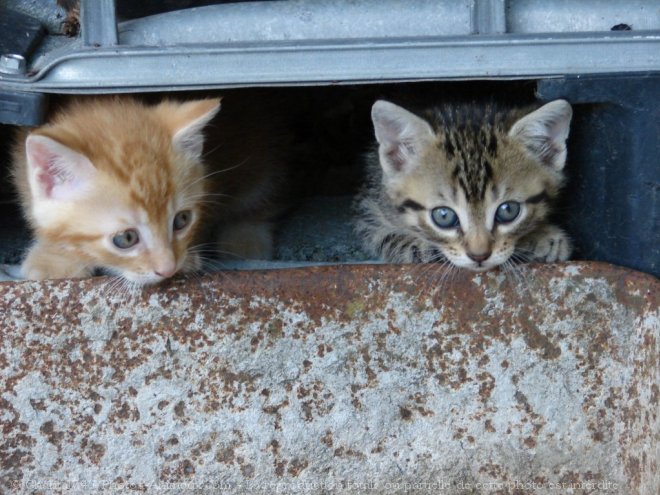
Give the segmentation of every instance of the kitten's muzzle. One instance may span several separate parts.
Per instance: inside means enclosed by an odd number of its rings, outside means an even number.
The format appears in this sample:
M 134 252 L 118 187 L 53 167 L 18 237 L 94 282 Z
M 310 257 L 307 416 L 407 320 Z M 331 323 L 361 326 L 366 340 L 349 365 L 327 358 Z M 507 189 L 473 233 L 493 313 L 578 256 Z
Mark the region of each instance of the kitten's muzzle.
M 164 278 L 168 278 L 175 274 L 176 272 L 176 268 L 171 268 L 173 269 L 168 269 L 164 270 L 162 269 L 159 271 L 154 271 L 155 274 L 159 276 Z
M 177 265 L 174 253 L 170 252 L 164 252 L 158 254 L 153 261 L 153 271 L 156 275 L 164 278 L 168 278 L 175 274 L 177 270 Z

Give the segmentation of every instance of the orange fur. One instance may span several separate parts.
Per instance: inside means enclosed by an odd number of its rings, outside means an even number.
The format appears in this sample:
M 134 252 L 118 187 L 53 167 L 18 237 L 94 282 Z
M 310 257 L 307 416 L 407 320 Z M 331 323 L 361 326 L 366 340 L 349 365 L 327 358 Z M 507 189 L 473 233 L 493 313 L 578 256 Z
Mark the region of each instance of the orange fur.
M 21 266 L 25 278 L 37 279 L 88 276 L 96 268 L 102 268 L 135 283 L 144 284 L 159 282 L 179 271 L 197 270 L 200 264 L 197 254 L 188 252 L 199 232 L 203 209 L 202 205 L 211 183 L 202 164 L 200 147 L 203 128 L 219 109 L 220 99 L 208 99 L 179 103 L 168 101 L 150 107 L 128 96 L 76 100 L 55 114 L 49 123 L 29 133 L 24 130 L 20 132 L 13 150 L 13 177 L 26 216 L 33 230 L 35 241 Z M 139 234 L 139 243 L 127 249 L 119 248 L 113 243 L 114 235 L 135 228 Z M 174 215 L 183 211 L 190 212 L 193 218 L 188 225 L 180 230 L 173 228 Z

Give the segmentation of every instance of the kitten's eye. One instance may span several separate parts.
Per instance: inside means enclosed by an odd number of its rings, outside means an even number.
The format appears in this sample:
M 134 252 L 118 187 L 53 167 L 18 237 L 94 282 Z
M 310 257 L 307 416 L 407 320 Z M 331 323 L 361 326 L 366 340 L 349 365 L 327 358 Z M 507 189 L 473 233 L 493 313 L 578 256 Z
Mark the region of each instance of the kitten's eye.
M 432 210 L 431 215 L 434 222 L 438 227 L 446 229 L 456 227 L 459 223 L 458 217 L 454 210 L 447 207 L 440 207 Z
M 510 201 L 501 204 L 497 209 L 495 216 L 495 220 L 499 223 L 509 223 L 516 219 L 520 212 L 520 203 L 514 201 Z
M 115 246 L 121 249 L 127 249 L 135 245 L 139 242 L 139 237 L 138 232 L 134 229 L 129 229 L 116 234 L 112 239 L 112 241 Z
M 184 210 L 177 213 L 174 218 L 173 223 L 173 227 L 175 231 L 183 230 L 190 222 L 192 218 L 192 212 L 189 210 Z

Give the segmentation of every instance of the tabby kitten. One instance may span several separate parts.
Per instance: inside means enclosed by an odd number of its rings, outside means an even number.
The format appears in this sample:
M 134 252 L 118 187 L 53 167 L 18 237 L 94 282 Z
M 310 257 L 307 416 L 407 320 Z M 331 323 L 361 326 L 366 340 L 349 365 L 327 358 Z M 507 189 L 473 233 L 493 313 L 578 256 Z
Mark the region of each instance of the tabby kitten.
M 535 110 L 514 109 L 500 110 L 491 105 L 458 105 L 430 109 L 419 115 L 381 99 L 372 106 L 372 118 L 379 149 L 369 156 L 369 179 L 356 204 L 359 218 L 356 228 L 366 247 L 385 261 L 408 263 L 447 261 L 458 267 L 482 271 L 519 259 L 549 262 L 567 259 L 571 252 L 571 241 L 561 229 L 546 222 L 552 200 L 556 197 L 564 181 L 563 170 L 566 158 L 566 144 L 572 112 L 571 106 L 564 100 L 553 101 Z
M 223 120 L 224 110 L 209 128 L 211 149 L 204 154 L 204 129 L 220 110 L 220 99 L 214 98 L 183 102 L 167 101 L 151 106 L 130 97 L 76 99 L 57 112 L 49 123 L 31 132 L 21 130 L 13 151 L 13 179 L 20 196 L 21 204 L 34 233 L 34 242 L 21 266 L 22 275 L 29 279 L 84 277 L 99 269 L 139 285 L 158 283 L 178 272 L 197 271 L 201 265 L 201 250 L 196 245 L 203 236 L 202 224 L 220 228 L 219 248 L 241 257 L 265 257 L 269 254 L 271 238 L 269 223 L 273 208 L 269 206 L 278 183 L 278 153 L 268 151 L 272 143 L 251 127 L 250 116 L 243 117 L 241 103 L 229 104 L 228 118 Z M 201 221 L 206 209 L 210 220 Z

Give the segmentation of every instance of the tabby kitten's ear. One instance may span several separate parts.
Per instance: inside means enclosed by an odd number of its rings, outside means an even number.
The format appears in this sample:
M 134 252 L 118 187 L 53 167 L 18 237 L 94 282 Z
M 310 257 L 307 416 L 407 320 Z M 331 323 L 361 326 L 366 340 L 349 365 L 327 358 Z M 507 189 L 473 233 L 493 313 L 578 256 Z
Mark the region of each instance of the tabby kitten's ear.
M 555 100 L 530 113 L 516 122 L 509 131 L 509 136 L 519 140 L 533 157 L 539 159 L 542 163 L 551 167 L 558 171 L 564 168 L 566 157 L 566 140 L 568 136 L 572 114 L 572 108 L 566 100 Z
M 220 110 L 221 98 L 214 98 L 180 103 L 165 102 L 158 105 L 157 110 L 172 134 L 172 142 L 174 147 L 193 160 L 198 160 L 202 156 L 204 138 L 203 129 Z
M 30 134 L 26 140 L 27 171 L 30 188 L 35 200 L 44 200 L 49 199 L 63 201 L 70 201 L 82 198 L 86 193 L 96 174 L 97 170 L 87 157 L 53 139 L 40 135 Z
M 425 144 L 434 137 L 434 133 L 429 123 L 410 112 L 390 102 L 379 100 L 373 105 L 371 114 L 376 137 L 379 144 L 379 154 L 381 166 L 387 176 L 410 172 L 417 163 L 416 159 Z

